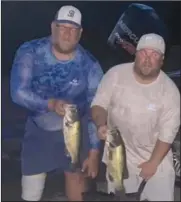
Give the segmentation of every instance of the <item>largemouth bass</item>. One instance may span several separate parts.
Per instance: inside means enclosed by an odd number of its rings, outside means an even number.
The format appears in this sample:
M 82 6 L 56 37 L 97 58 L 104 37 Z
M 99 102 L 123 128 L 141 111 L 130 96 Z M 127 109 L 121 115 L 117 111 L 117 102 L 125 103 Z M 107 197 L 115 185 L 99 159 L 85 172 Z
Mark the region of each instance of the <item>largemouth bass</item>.
M 65 145 L 65 150 L 66 156 L 70 158 L 71 160 L 71 168 L 73 169 L 77 168 L 77 167 L 79 163 L 79 154 L 81 133 L 79 116 L 78 115 L 78 111 L 76 105 L 68 105 L 68 103 L 65 107 L 65 115 L 63 121 L 63 129 Z
M 124 192 L 123 179 L 128 178 L 128 172 L 126 164 L 126 157 L 124 143 L 122 139 L 121 135 L 118 129 L 117 128 L 113 128 L 113 129 L 108 130 L 108 133 L 106 143 L 108 147 L 107 154 L 107 177 L 110 182 L 114 184 L 115 193 L 120 192 Z

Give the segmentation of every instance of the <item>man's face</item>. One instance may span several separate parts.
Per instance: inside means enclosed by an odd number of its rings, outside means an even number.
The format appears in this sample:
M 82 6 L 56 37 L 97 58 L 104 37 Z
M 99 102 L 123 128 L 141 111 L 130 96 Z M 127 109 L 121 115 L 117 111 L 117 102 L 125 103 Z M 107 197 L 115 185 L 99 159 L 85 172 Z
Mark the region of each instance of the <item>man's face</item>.
M 157 77 L 160 71 L 161 65 L 162 67 L 164 57 L 163 54 L 152 49 L 143 49 L 136 52 L 135 65 L 134 70 L 135 68 L 135 72 L 143 78 L 147 78 L 149 79 Z
M 77 26 L 72 24 L 66 23 L 59 23 L 53 22 L 52 25 L 51 30 L 52 28 L 52 37 L 53 45 L 56 50 L 57 51 L 61 53 L 65 53 L 66 54 L 71 53 L 75 48 L 80 39 L 82 31 L 82 29 L 77 27 Z

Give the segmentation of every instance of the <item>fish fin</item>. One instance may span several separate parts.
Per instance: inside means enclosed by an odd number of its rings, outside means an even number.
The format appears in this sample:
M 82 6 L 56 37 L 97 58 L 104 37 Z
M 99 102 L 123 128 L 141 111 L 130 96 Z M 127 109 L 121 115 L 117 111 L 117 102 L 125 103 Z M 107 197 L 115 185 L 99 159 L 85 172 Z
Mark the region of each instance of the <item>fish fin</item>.
M 68 125 L 70 125 L 68 121 L 66 123 L 65 121 L 65 126 L 68 127 L 70 126 Z
M 127 198 L 126 193 L 124 188 L 123 188 L 119 190 L 115 190 L 115 196 L 114 197 L 115 201 L 127 201 Z
M 121 180 L 116 182 L 115 183 L 115 190 L 120 191 L 124 190 L 124 188 L 123 181 Z
M 77 163 L 70 163 L 70 170 L 73 172 L 81 171 L 80 165 L 78 161 Z
M 112 182 L 113 182 L 113 178 L 109 173 L 108 175 L 108 179 Z
M 115 184 L 115 197 L 116 201 L 127 201 L 126 193 L 125 190 L 124 186 L 123 181 L 117 181 Z
M 128 179 L 129 177 L 129 175 L 128 170 L 126 164 L 124 167 L 123 179 Z
M 71 158 L 70 166 L 70 169 L 75 172 L 76 170 L 77 172 L 81 171 L 81 161 L 80 154 L 78 154 L 76 161 L 75 158 L 73 162 Z
M 113 159 L 113 155 L 111 151 L 108 152 L 108 157 L 111 162 Z
M 123 158 L 123 163 L 124 167 L 123 168 L 123 179 L 128 179 L 129 178 L 129 174 L 127 166 L 126 152 L 125 144 L 123 142 L 122 146 Z M 123 141 L 123 140 L 121 137 L 122 141 Z
M 66 156 L 70 158 L 71 157 L 69 152 L 67 148 L 65 147 L 64 151 Z
M 129 178 L 129 174 L 127 166 L 126 156 L 126 152 L 124 147 L 123 151 L 124 157 L 124 162 L 123 175 L 123 179 L 128 179 Z

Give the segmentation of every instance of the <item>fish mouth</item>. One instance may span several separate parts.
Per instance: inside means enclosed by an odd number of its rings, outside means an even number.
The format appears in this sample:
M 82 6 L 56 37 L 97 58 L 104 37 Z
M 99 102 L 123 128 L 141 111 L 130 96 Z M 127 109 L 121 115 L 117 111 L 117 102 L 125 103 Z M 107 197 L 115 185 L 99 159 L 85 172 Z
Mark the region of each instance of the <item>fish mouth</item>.
M 105 142 L 108 146 L 115 148 L 121 145 L 125 146 L 124 145 L 124 142 L 121 136 L 121 134 L 117 127 L 115 127 L 111 129 L 108 129 L 107 134 L 108 132 L 107 138 Z
M 70 117 L 66 119 L 65 125 L 68 127 L 69 127 L 76 121 Z
M 65 104 L 64 107 L 65 110 L 68 110 L 77 109 L 77 105 L 73 104 Z
M 66 104 L 64 108 L 65 110 L 65 117 L 66 121 L 70 124 L 72 124 L 76 121 L 78 120 L 78 113 L 77 106 L 75 105 L 70 104 Z
M 105 143 L 112 148 L 115 148 L 119 146 L 119 145 L 114 144 L 112 141 L 105 140 L 107 141 Z

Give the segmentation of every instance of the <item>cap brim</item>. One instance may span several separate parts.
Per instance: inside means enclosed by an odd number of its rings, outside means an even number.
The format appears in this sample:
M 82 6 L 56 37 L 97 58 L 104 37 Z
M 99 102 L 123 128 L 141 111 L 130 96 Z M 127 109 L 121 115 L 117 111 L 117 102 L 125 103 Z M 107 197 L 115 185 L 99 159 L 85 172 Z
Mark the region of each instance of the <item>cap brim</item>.
M 138 48 L 140 49 L 135 49 L 138 51 L 144 49 L 150 49 L 154 50 L 159 53 L 161 54 L 165 54 L 159 49 L 151 46 L 145 46 L 143 47 Z
M 54 20 L 54 22 L 62 24 L 60 23 L 67 23 L 72 24 L 79 28 L 83 27 L 79 24 L 73 21 L 67 20 Z

